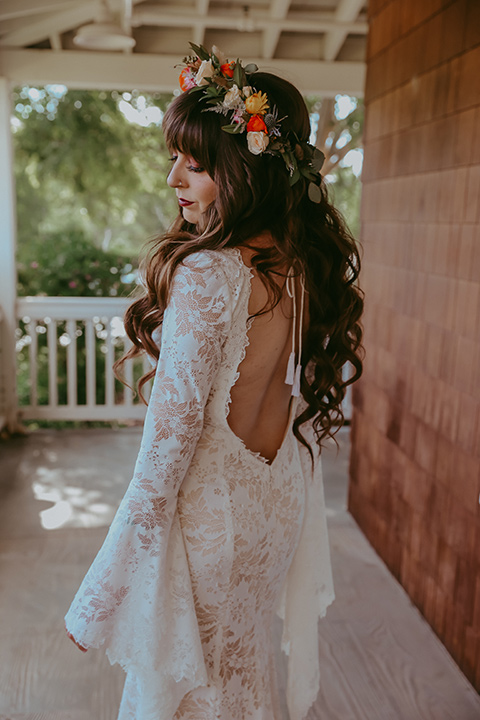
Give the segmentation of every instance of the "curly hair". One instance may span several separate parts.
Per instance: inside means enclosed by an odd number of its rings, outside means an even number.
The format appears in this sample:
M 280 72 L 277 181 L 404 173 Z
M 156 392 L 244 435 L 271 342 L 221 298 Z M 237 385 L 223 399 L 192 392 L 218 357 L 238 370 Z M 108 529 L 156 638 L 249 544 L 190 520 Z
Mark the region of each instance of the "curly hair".
M 321 202 L 315 203 L 308 198 L 307 189 L 308 181 L 302 177 L 292 187 L 282 159 L 269 154 L 254 155 L 248 149 L 244 135 L 231 135 L 221 131 L 222 116 L 214 112 L 208 112 L 198 93 L 187 91 L 174 99 L 164 115 L 163 128 L 168 149 L 190 156 L 203 167 L 220 189 L 216 199 L 203 214 L 197 225 L 188 224 L 180 213 L 167 233 L 151 241 L 148 253 L 142 264 L 143 294 L 131 304 L 125 315 L 125 328 L 133 346 L 114 366 L 116 371 L 127 358 L 136 356 L 145 350 L 157 359 L 159 352 L 151 333 L 162 321 L 176 267 L 190 254 L 199 250 L 245 246 L 255 248 L 251 262 L 268 291 L 268 304 L 260 313 L 270 310 L 280 301 L 282 292 L 275 278 L 286 264 L 303 276 L 308 297 L 310 321 L 304 339 L 301 392 L 307 406 L 293 422 L 295 437 L 312 451 L 299 429 L 302 424 L 312 419 L 317 443 L 321 446 L 326 437 L 333 436 L 344 421 L 341 405 L 347 386 L 359 378 L 362 371 L 362 329 L 359 321 L 363 310 L 363 294 L 357 283 L 360 267 L 359 251 L 341 216 L 329 201 L 325 182 L 321 183 Z M 294 132 L 300 141 L 307 141 L 310 133 L 309 115 L 301 94 L 291 83 L 275 75 L 258 71 L 248 76 L 250 85 L 266 94 L 282 119 L 282 134 Z M 273 246 L 256 248 L 254 239 L 266 231 L 273 238 Z M 345 380 L 341 370 L 347 362 L 351 364 L 354 372 Z M 154 375 L 153 369 L 139 380 L 139 390 Z

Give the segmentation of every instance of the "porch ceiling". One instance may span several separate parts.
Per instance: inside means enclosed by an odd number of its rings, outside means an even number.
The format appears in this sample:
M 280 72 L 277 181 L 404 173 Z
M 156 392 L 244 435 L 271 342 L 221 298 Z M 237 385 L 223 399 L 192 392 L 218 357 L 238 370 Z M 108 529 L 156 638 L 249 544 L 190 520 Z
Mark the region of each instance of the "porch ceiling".
M 63 82 L 72 87 L 129 87 L 172 91 L 177 85 L 177 71 L 174 66 L 189 51 L 188 40 L 207 46 L 218 45 L 230 57 L 256 62 L 263 69 L 275 69 L 294 82 L 304 91 L 331 95 L 340 92 L 363 94 L 365 45 L 368 28 L 366 20 L 366 0 L 247 0 L 210 0 L 105 0 L 114 18 L 136 40 L 133 51 L 123 52 L 79 50 L 74 44 L 74 37 L 80 27 L 97 19 L 102 3 L 98 0 L 0 0 L 0 73 L 15 82 Z

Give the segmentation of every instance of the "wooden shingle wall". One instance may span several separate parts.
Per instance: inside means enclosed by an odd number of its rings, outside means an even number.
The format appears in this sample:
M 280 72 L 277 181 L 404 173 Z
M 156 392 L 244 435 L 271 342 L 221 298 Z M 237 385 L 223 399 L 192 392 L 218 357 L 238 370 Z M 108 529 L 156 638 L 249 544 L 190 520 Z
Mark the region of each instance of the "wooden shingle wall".
M 473 684 L 480 690 L 480 139 L 480 2 L 475 0 L 369 0 L 370 27 L 367 60 L 365 155 L 362 208 L 363 286 L 366 293 L 365 328 L 365 373 L 353 392 L 354 407 L 349 508 L 359 525 Z

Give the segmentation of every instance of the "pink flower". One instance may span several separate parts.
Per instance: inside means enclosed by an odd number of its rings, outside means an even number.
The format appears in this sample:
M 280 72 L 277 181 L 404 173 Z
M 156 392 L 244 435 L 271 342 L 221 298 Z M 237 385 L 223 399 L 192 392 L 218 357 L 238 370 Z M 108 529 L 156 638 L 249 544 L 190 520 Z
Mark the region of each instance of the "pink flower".
M 77 287 L 77 283 L 74 281 L 70 281 L 69 283 L 69 287 L 72 288 L 73 288 Z
M 196 86 L 195 77 L 190 67 L 185 67 L 180 74 L 179 80 L 180 86 L 183 92 Z
M 243 116 L 243 112 L 241 108 L 237 108 L 239 109 L 236 109 L 232 116 L 232 123 L 234 123 L 239 124 L 244 122 Z
M 39 267 L 38 263 L 36 261 L 32 261 L 34 262 L 31 262 L 30 267 L 35 269 Z

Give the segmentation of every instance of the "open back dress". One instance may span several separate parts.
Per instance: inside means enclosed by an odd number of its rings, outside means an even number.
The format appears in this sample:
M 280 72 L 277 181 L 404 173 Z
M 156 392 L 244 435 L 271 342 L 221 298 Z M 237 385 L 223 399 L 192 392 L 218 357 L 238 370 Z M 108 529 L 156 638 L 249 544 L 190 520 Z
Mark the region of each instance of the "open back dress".
M 291 427 L 298 410 L 298 397 L 291 398 L 289 423 L 279 450 L 271 462 L 246 447 L 227 422 L 231 392 L 248 349 L 249 307 L 252 274 L 238 248 L 191 253 L 176 270 L 161 328 L 154 337 L 160 351 L 134 475 L 101 548 L 86 575 L 66 616 L 66 628 L 83 647 L 104 647 L 111 663 L 119 663 L 127 673 L 118 720 L 282 720 L 277 689 L 272 625 L 276 613 L 283 619 L 282 649 L 288 654 L 287 703 L 290 720 L 303 720 L 320 689 L 317 622 L 334 598 L 320 460 L 312 464 L 307 450 L 295 438 Z M 301 431 L 315 449 L 312 429 L 304 424 Z

